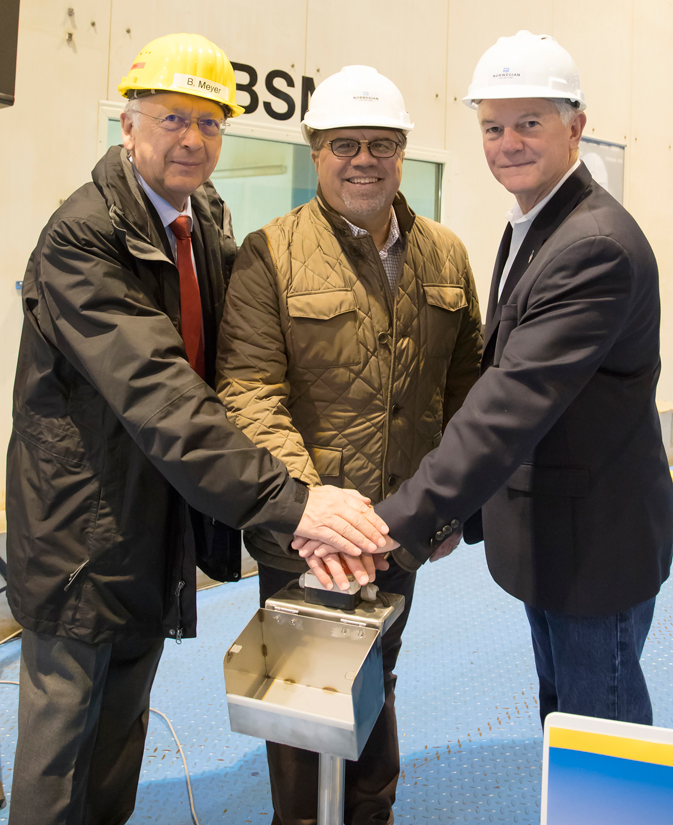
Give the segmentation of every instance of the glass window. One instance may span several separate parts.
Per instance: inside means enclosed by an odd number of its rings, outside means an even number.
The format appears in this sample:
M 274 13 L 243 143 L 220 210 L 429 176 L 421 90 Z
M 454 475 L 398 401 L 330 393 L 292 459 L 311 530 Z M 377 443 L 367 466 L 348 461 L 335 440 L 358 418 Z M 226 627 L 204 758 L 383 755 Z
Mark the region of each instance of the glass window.
M 239 136 L 230 134 L 224 136 L 220 158 L 211 180 L 231 210 L 235 235 L 239 245 L 249 232 L 259 229 L 271 220 L 310 200 L 316 193 L 317 178 L 308 145 Z M 405 158 L 401 190 L 416 213 L 439 221 L 442 164 Z M 119 120 L 110 118 L 108 122 L 108 146 L 121 143 L 121 128 Z
M 231 210 L 236 238 L 239 244 L 249 232 L 260 228 L 274 218 L 285 214 L 295 207 L 307 202 L 314 196 L 317 184 L 316 173 L 311 161 L 309 146 L 230 135 L 225 135 L 219 162 L 210 179 Z
M 441 190 L 443 165 L 439 163 L 415 160 L 406 157 L 403 166 L 403 174 L 401 190 L 414 212 L 439 222 L 441 211 Z
M 107 135 L 108 141 L 108 148 L 114 145 L 118 145 L 122 143 L 122 133 L 120 120 L 111 118 L 108 118 L 108 125 Z

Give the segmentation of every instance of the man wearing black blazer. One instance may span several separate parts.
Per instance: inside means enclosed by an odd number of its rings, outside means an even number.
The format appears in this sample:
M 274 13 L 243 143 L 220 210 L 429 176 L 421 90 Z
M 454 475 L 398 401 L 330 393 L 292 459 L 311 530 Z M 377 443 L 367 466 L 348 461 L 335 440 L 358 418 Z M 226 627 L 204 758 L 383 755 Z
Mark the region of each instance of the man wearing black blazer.
M 551 38 L 522 32 L 502 39 L 480 60 L 467 100 L 478 112 L 486 157 L 493 174 L 516 198 L 497 258 L 486 321 L 482 376 L 446 429 L 440 446 L 425 458 L 415 476 L 375 508 L 401 546 L 393 552 L 398 563 L 410 570 L 451 551 L 462 528 L 469 543 L 481 539 L 480 507 L 488 566 L 496 582 L 526 605 L 540 683 L 541 717 L 554 710 L 652 724 L 652 708 L 639 660 L 652 618 L 655 597 L 669 573 L 673 532 L 673 489 L 662 441 L 654 394 L 660 370 L 658 272 L 653 252 L 633 217 L 592 178 L 577 153 L 585 118 L 583 97 L 572 57 Z

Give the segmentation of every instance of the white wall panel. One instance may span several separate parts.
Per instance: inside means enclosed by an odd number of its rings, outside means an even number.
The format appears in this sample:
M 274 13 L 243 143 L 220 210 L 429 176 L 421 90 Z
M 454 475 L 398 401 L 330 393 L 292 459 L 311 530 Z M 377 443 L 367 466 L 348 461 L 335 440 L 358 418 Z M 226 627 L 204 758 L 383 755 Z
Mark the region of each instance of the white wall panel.
M 550 32 L 574 57 L 578 66 L 582 86 L 587 102 L 587 122 L 586 135 L 616 142 L 626 143 L 630 141 L 631 100 L 633 57 L 632 53 L 633 43 L 632 19 L 635 0 L 565 0 L 554 3 L 553 28 Z
M 409 142 L 422 147 L 444 148 L 444 118 L 446 95 L 446 65 L 448 0 L 426 0 L 421 4 L 403 0 L 392 3 L 387 0 L 369 0 L 365 4 L 359 0 L 309 0 L 306 59 L 306 73 L 319 81 L 338 71 L 345 65 L 361 64 L 372 66 L 395 82 L 401 90 L 415 126 Z
M 0 506 L 4 500 L 4 458 L 11 428 L 11 397 L 22 318 L 20 297 L 14 283 L 22 278 L 29 256 L 46 221 L 64 199 L 89 178 L 96 156 L 97 101 L 105 95 L 109 38 L 109 0 L 73 0 L 70 4 L 45 0 L 21 0 L 15 106 L 0 110 L 0 141 L 4 148 L 0 186 L 4 196 L 0 224 L 0 248 L 2 252 L 0 318 L 3 357 L 0 363 Z M 67 15 L 68 4 L 76 11 L 73 17 Z M 72 33 L 71 43 L 66 42 L 68 31 Z
M 10 261 L 16 253 L 18 269 L 13 269 L 13 274 L 20 277 L 30 250 L 47 218 L 76 187 L 87 180 L 95 161 L 97 120 L 97 101 L 105 94 L 107 74 L 109 3 L 98 0 L 83 0 L 76 4 L 74 17 L 68 17 L 65 3 L 55 3 L 50 0 L 23 0 L 20 7 L 20 30 L 18 48 L 15 106 L 0 111 L 0 137 L 5 147 L 12 147 L 3 164 L 3 191 L 10 191 L 22 208 L 6 210 L 0 225 L 3 251 L 9 249 Z M 72 32 L 72 43 L 67 43 L 67 31 Z
M 673 109 L 670 105 L 673 70 L 673 6 L 666 0 L 649 0 L 636 3 L 633 18 L 633 50 L 632 139 L 627 155 L 629 181 L 627 206 L 639 222 L 653 247 L 659 263 L 662 303 L 662 375 L 659 386 L 659 398 L 673 402 L 673 148 Z

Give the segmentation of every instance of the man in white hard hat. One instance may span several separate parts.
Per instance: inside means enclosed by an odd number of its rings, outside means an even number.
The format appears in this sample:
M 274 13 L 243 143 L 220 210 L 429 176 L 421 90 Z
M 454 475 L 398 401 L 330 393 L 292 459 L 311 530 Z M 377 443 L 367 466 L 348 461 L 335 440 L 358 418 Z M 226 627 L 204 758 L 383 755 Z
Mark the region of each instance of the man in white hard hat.
M 123 146 L 112 147 L 93 171 L 92 180 L 74 193 L 49 221 L 30 260 L 23 287 L 24 324 L 14 392 L 14 427 L 8 455 L 7 513 L 8 597 L 14 615 L 23 628 L 18 742 L 9 816 L 12 825 L 123 825 L 133 812 L 147 726 L 150 690 L 165 640 L 192 637 L 196 630 L 195 555 L 221 578 L 238 579 L 229 527 L 260 525 L 285 532 L 342 532 L 357 541 L 383 538 L 363 501 L 334 488 L 312 491 L 291 477 L 281 461 L 256 446 L 230 423 L 213 388 L 216 335 L 223 308 L 225 284 L 236 252 L 229 212 L 208 180 L 219 156 L 225 120 L 244 111 L 236 105 L 234 71 L 221 49 L 200 35 L 178 34 L 156 39 L 141 51 L 118 90 L 130 100 L 122 116 Z
M 399 192 L 407 135 L 413 126 L 396 85 L 369 66 L 349 66 L 324 81 L 315 91 L 302 126 L 318 175 L 319 189 L 315 199 L 246 237 L 233 272 L 224 313 L 218 353 L 219 391 L 233 421 L 256 443 L 287 463 L 291 473 L 312 487 L 327 484 L 355 488 L 377 502 L 397 489 L 441 437 L 441 432 L 477 378 L 481 346 L 481 321 L 471 272 L 463 244 L 446 228 L 431 220 L 414 215 Z M 382 590 L 405 595 L 405 612 L 382 638 L 386 703 L 359 761 L 346 763 L 345 825 L 369 825 L 392 822 L 399 758 L 394 703 L 394 668 L 413 595 L 414 573 L 393 562 L 376 579 Z M 308 825 L 317 821 L 318 755 L 268 742 L 275 825 Z M 246 532 L 246 545 L 258 562 L 261 603 L 308 568 L 289 548 L 290 538 L 256 529 Z M 337 557 L 325 562 L 338 579 L 343 578 Z
M 655 597 L 670 571 L 673 530 L 673 487 L 663 446 L 654 395 L 660 370 L 658 266 L 648 242 L 631 215 L 594 180 L 578 158 L 578 146 L 586 119 L 577 71 L 571 56 L 551 37 L 523 32 L 501 40 L 480 59 L 465 103 L 478 111 L 486 158 L 494 175 L 515 197 L 496 262 L 485 327 L 482 376 L 445 430 L 441 445 L 424 459 L 416 475 L 375 509 L 389 523 L 391 537 L 402 545 L 392 556 L 410 569 L 445 551 L 444 538 L 463 525 L 467 540 L 479 540 L 478 526 L 470 518 L 481 508 L 488 566 L 496 582 L 526 605 L 540 682 L 540 717 L 558 711 L 650 724 L 653 711 L 639 660 L 652 619 Z M 301 552 L 324 553 L 309 543 Z

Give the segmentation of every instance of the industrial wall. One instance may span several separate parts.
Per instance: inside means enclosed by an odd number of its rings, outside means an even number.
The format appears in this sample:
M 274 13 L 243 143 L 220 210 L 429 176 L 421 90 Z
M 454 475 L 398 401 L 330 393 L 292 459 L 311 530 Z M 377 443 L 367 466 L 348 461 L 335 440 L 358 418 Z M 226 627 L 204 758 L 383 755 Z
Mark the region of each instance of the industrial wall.
M 411 138 L 411 147 L 450 151 L 444 187 L 443 219 L 466 242 L 485 309 L 491 266 L 512 198 L 492 179 L 482 156 L 476 115 L 461 103 L 478 57 L 498 38 L 523 28 L 555 36 L 575 57 L 586 96 L 589 136 L 626 144 L 625 203 L 648 235 L 660 263 L 663 305 L 661 398 L 673 400 L 673 197 L 673 108 L 667 105 L 673 73 L 673 5 L 667 0 L 422 0 L 190 0 L 69 0 L 21 0 L 15 106 L 0 111 L 2 218 L 0 222 L 0 318 L 3 352 L 0 364 L 0 509 L 4 498 L 4 456 L 11 426 L 11 391 L 21 324 L 20 296 L 15 288 L 44 223 L 62 200 L 87 179 L 98 155 L 97 131 L 100 100 L 119 101 L 116 87 L 142 45 L 155 37 L 177 31 L 199 32 L 221 45 L 234 62 L 245 65 L 236 76 L 248 89 L 240 101 L 257 100 L 256 112 L 239 119 L 298 132 L 301 105 L 311 86 L 349 63 L 371 64 L 399 85 L 416 126 Z

